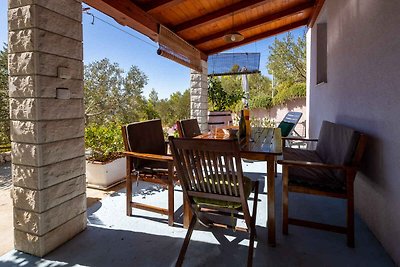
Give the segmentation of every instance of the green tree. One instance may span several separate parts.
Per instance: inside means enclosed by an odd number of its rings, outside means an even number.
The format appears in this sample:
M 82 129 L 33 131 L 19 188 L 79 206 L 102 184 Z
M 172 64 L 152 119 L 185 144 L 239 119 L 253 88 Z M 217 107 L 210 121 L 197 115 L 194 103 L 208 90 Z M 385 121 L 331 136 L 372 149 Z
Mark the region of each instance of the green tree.
M 119 106 L 122 83 L 122 77 L 123 71 L 117 63 L 112 63 L 106 58 L 92 63 L 91 63 L 85 67 L 84 71 L 85 115 L 87 124 L 92 122 L 97 124 L 101 124 L 110 121 L 116 112 L 116 106 Z
M 169 99 L 162 99 L 157 102 L 155 106 L 156 110 L 160 117 L 162 121 L 164 126 L 171 126 L 175 124 L 177 120 L 189 118 L 190 116 L 190 90 L 188 89 L 183 92 L 176 92 L 170 95 Z
M 243 91 L 241 88 L 241 81 L 237 74 L 232 76 L 218 77 L 210 77 L 209 79 L 208 92 L 208 96 L 210 104 L 211 110 L 216 111 L 222 111 L 230 109 L 234 109 L 237 103 L 242 99 L 243 95 Z
M 274 76 L 274 81 L 277 85 L 282 82 L 289 81 L 294 83 L 299 82 L 306 82 L 306 45 L 305 34 L 298 37 L 297 41 L 295 41 L 293 35 L 289 32 L 282 40 L 276 39 L 273 44 L 269 47 L 270 53 L 268 60 L 267 67 L 269 73 Z
M 288 100 L 306 96 L 306 42 L 305 33 L 298 37 L 296 41 L 291 33 L 289 33 L 281 40 L 275 39 L 273 45 L 269 47 L 271 52 L 269 57 L 267 66 L 269 73 L 273 75 L 275 87 L 273 91 L 277 92 L 272 100 L 273 105 L 281 104 Z
M 147 101 L 145 109 L 146 117 L 147 120 L 153 119 L 160 118 L 159 112 L 158 112 L 156 108 L 157 104 L 159 101 L 158 94 L 154 88 L 153 88 L 149 94 L 149 98 Z
M 259 73 L 247 75 L 248 79 L 249 87 L 249 92 L 250 96 L 249 101 L 249 108 L 270 108 L 272 105 L 272 101 L 271 94 L 272 90 L 271 81 L 268 77 Z
M 147 86 L 148 79 L 146 75 L 136 66 L 131 66 L 130 70 L 128 71 L 123 83 L 123 91 L 118 112 L 119 117 L 123 123 L 128 123 L 134 121 L 138 121 L 146 117 L 146 107 L 147 103 L 143 95 L 143 89 L 146 84 Z
M 7 44 L 4 44 L 2 49 L 0 52 L 0 144 L 6 144 L 10 143 L 10 128 L 9 113 L 8 80 L 8 63 L 7 56 L 8 58 L 7 48 Z
M 126 123 L 134 121 L 138 121 L 145 118 L 145 112 L 146 102 L 143 96 L 143 89 L 147 82 L 148 78 L 138 67 L 132 66 L 124 77 L 124 70 L 120 68 L 117 63 L 111 63 L 108 58 L 93 62 L 85 67 L 84 87 L 85 93 L 85 115 L 87 123 L 103 124 L 112 121 L 118 121 L 122 123 Z

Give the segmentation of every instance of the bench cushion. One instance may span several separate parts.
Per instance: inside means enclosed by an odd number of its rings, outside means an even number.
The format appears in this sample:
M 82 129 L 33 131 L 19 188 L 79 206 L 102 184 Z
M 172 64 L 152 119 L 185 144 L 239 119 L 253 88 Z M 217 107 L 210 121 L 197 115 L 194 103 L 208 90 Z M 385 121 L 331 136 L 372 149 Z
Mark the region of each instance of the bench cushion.
M 315 168 L 289 167 L 289 185 L 293 185 L 304 186 L 315 189 L 329 192 L 344 193 L 345 189 L 343 174 L 339 174 L 340 176 L 339 178 L 336 173 L 329 169 Z M 315 150 L 306 150 L 290 148 L 285 148 L 283 152 L 283 156 L 285 160 L 308 161 L 312 162 L 323 163 L 322 159 L 319 156 Z
M 326 121 L 323 121 L 316 149 L 317 153 L 324 163 L 343 165 L 347 165 L 350 164 L 350 161 L 353 156 L 359 137 L 359 133 L 352 129 L 345 126 Z

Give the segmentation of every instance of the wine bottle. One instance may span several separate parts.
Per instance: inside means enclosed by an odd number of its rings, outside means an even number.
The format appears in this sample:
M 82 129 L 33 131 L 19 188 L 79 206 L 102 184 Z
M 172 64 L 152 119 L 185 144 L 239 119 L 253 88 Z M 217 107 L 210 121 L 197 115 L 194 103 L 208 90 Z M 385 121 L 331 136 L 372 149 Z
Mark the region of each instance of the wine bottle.
M 244 114 L 244 110 L 241 110 L 241 114 L 239 122 L 239 139 L 241 140 L 246 138 L 246 124 Z

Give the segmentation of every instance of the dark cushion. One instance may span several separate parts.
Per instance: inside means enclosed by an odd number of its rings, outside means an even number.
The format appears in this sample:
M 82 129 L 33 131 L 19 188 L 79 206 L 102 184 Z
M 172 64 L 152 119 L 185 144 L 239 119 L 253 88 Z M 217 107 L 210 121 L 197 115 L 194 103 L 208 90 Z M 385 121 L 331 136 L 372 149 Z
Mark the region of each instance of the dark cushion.
M 165 155 L 166 153 L 165 141 L 163 132 L 162 127 L 161 120 L 157 119 L 153 120 L 128 124 L 126 128 L 128 147 L 129 151 L 145 153 L 161 155 Z M 134 169 L 139 171 L 144 169 L 146 167 L 152 169 L 168 169 L 168 163 L 164 162 L 146 160 L 134 158 L 133 161 Z
M 326 169 L 317 168 L 289 167 L 289 185 L 297 185 L 315 189 L 329 192 L 344 193 L 345 191 L 344 176 L 342 172 L 338 174 L 332 170 Z M 285 160 L 309 161 L 312 162 L 323 163 L 322 159 L 318 155 L 315 150 L 306 150 L 290 148 L 285 148 L 283 152 L 283 156 Z
M 341 125 L 326 121 L 323 121 L 316 149 L 316 151 L 322 160 L 323 162 L 333 164 L 345 165 L 350 163 L 350 161 L 354 154 L 359 137 L 359 133 L 352 129 Z
M 278 128 L 282 129 L 281 130 L 281 136 L 283 137 L 287 137 L 290 133 L 295 125 L 296 124 L 292 123 L 283 121 L 278 125 Z
M 182 130 L 183 136 L 180 137 L 186 137 L 191 138 L 200 135 L 201 133 L 197 119 L 189 119 L 185 120 L 181 120 L 180 122 Z
M 214 206 L 224 208 L 232 208 L 237 209 L 241 207 L 243 205 L 240 203 L 214 199 L 197 197 L 193 197 L 194 202 L 199 205 L 203 204 L 204 205 Z M 251 179 L 245 176 L 243 176 L 243 183 L 244 187 L 245 199 L 249 199 L 248 198 L 251 192 L 252 187 L 252 183 Z M 223 186 L 228 186 L 227 181 L 225 185 L 221 184 Z M 206 183 L 208 180 L 207 178 Z M 228 190 L 228 188 L 225 189 Z

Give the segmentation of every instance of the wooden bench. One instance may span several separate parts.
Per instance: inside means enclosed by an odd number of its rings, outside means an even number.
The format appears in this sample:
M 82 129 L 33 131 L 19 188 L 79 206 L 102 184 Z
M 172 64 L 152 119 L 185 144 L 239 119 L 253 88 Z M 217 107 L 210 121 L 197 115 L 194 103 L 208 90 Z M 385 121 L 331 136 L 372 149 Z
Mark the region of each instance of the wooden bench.
M 283 233 L 288 234 L 288 224 L 309 227 L 347 234 L 347 245 L 354 248 L 354 182 L 365 147 L 366 143 L 366 136 L 355 130 L 345 126 L 326 121 L 323 121 L 319 137 L 318 139 L 308 139 L 308 141 L 316 141 L 317 145 L 315 150 L 308 150 L 292 148 L 284 148 L 283 153 L 283 160 L 278 160 L 278 164 L 283 164 Z M 347 223 L 346 227 L 336 226 L 292 218 L 288 216 L 288 192 L 318 195 L 338 198 L 347 199 Z M 292 140 L 297 138 L 289 138 Z

